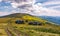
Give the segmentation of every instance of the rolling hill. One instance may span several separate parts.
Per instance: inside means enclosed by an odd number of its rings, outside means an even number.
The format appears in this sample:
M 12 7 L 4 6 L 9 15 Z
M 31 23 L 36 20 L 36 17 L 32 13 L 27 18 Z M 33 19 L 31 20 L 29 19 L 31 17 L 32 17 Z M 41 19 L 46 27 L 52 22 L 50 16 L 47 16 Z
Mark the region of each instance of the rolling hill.
M 3 21 L 7 22 L 5 21 L 12 20 L 18 20 L 19 19 L 32 21 L 39 21 L 44 22 L 46 21 L 42 19 L 35 16 L 29 15 L 30 14 L 19 13 L 15 13 L 13 14 L 12 14 L 0 17 L 1 23 Z
M 5 17 L 11 18 L 15 17 L 16 18 L 21 18 L 23 16 L 27 15 L 31 16 L 31 15 L 23 13 L 13 13 L 15 14 L 4 15 L 6 16 L 1 16 L 0 18 L 7 18 Z
M 15 13 L 13 14 L 12 14 L 0 17 L 0 23 L 8 24 L 6 26 L 6 27 L 13 36 L 15 36 L 19 34 L 21 35 L 19 36 L 60 36 L 60 26 L 56 25 L 55 24 L 55 23 L 50 22 L 41 18 L 38 18 L 38 17 L 27 14 L 21 13 Z M 19 24 L 15 23 L 16 20 L 21 20 L 25 22 L 23 24 Z M 32 23 L 33 24 L 33 22 L 34 22 L 38 22 L 35 24 L 39 23 L 42 25 L 33 25 L 29 25 L 29 22 L 32 22 Z

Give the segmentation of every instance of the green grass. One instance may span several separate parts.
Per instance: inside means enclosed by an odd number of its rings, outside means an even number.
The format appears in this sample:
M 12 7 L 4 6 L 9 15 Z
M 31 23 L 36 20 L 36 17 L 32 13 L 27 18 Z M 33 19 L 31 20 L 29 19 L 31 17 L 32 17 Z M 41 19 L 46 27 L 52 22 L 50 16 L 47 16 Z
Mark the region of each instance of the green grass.
M 30 35 L 30 36 L 37 36 L 38 35 L 38 36 L 44 36 L 43 34 L 45 34 L 46 35 L 47 34 L 48 36 L 53 36 L 54 33 L 54 36 L 57 34 L 58 35 L 60 34 L 60 32 L 59 32 L 60 30 L 59 29 L 58 30 L 56 28 L 54 28 L 54 26 L 51 26 L 51 28 L 46 26 L 33 26 L 33 25 L 25 25 L 23 24 L 23 25 L 19 25 L 19 24 L 12 24 L 12 27 L 20 31 L 23 36 L 26 34 Z M 41 32 L 43 32 L 42 34 Z M 56 27 L 56 26 L 55 26 Z M 58 27 L 57 28 L 58 28 Z M 48 34 L 49 33 L 49 34 Z M 50 33 L 51 33 L 51 34 Z M 23 34 L 24 34 L 24 35 Z
M 24 27 L 24 29 L 33 30 L 35 30 L 39 32 L 46 32 L 53 33 L 60 34 L 60 31 L 59 30 L 55 30 L 50 28 L 49 29 L 45 28 L 32 28 Z
M 16 36 L 10 29 L 9 32 L 10 32 L 12 36 Z
M 15 14 L 17 15 L 13 14 L 13 16 L 11 15 L 8 16 L 4 18 L 0 18 L 0 23 L 8 23 L 7 27 L 11 27 L 18 30 L 20 32 L 21 36 L 27 35 L 26 36 L 28 35 L 31 36 L 60 36 L 60 26 L 54 25 L 54 23 L 52 23 L 42 19 L 43 18 L 39 18 L 34 16 L 23 14 L 25 15 L 21 14 Z M 31 21 L 37 21 L 42 23 L 42 25 L 37 25 L 39 26 L 35 25 L 27 25 L 29 24 L 27 23 Z M 25 22 L 25 24 L 16 24 L 15 21 L 17 20 L 21 20 L 25 21 L 28 20 L 28 22 Z M 13 31 L 10 32 L 13 34 Z M 12 17 L 14 16 L 14 18 Z M 18 19 L 17 17 L 18 15 Z M 9 18 L 10 17 L 12 18 Z M 2 27 L 2 26 L 1 25 L 1 27 Z M 11 29 L 10 28 L 10 30 L 11 30 Z
M 7 34 L 4 28 L 5 28 L 6 24 L 4 23 L 5 24 L 0 23 L 0 36 L 7 36 Z

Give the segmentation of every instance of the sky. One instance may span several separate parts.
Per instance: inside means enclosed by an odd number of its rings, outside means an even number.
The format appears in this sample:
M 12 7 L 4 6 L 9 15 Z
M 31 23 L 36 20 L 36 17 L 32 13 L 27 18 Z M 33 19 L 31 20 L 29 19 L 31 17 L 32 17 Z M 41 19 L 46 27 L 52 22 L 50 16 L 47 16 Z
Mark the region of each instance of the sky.
M 60 16 L 60 0 L 0 0 L 0 16 L 3 16 L 15 13 L 25 13 L 36 16 Z

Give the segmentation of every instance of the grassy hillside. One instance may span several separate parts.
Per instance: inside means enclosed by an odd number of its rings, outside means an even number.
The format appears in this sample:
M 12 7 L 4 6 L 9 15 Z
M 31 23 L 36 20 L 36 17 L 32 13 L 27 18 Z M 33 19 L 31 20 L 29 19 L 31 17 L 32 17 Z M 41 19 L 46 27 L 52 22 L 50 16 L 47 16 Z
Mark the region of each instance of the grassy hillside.
M 5 22 L 18 20 L 25 20 L 32 21 L 36 21 L 43 22 L 44 24 L 45 20 L 43 20 L 40 18 L 38 18 L 34 16 L 28 14 L 16 13 L 14 14 L 12 14 L 5 16 L 0 17 L 0 22 Z
M 18 13 L 12 14 L 5 16 L 1 17 L 0 19 L 0 23 L 4 23 L 7 24 L 6 29 L 7 27 L 10 32 L 11 34 L 12 32 L 13 36 L 17 36 L 15 35 L 20 34 L 20 36 L 60 36 L 60 26 L 56 25 L 53 24 L 55 23 L 49 22 L 48 21 L 41 19 L 43 18 L 38 18 L 38 17 L 27 14 Z M 33 22 L 38 22 L 42 24 L 40 25 L 29 25 L 29 21 L 30 23 L 32 21 Z M 16 24 L 15 21 L 17 20 L 23 20 L 24 22 L 24 24 Z M 28 22 L 26 22 L 27 20 Z

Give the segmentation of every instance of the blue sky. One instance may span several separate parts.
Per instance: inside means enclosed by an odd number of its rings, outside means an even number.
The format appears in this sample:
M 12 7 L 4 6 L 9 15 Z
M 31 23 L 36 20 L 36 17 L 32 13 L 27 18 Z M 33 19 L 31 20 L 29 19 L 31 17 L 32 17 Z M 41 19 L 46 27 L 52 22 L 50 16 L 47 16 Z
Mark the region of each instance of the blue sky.
M 60 0 L 31 0 L 33 1 L 29 0 L 0 0 L 0 16 L 7 15 L 13 13 L 26 13 L 37 16 L 60 16 Z M 36 3 L 36 4 L 35 5 L 35 3 Z M 24 11 L 23 12 L 23 10 L 24 10 Z M 32 11 L 34 12 L 31 12 Z M 4 14 L 3 15 L 3 13 L 4 13 Z

